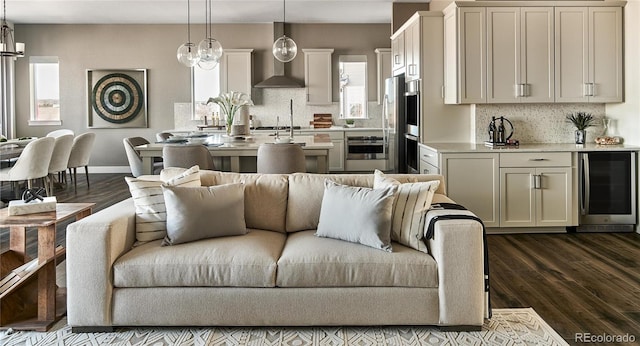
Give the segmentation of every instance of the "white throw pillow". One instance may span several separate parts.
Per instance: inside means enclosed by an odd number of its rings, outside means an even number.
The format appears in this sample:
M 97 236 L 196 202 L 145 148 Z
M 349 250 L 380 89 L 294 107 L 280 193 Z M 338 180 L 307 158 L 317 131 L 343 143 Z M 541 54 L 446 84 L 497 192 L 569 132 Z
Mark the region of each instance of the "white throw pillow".
M 166 215 L 167 233 L 162 245 L 174 245 L 208 238 L 246 234 L 247 230 L 244 215 L 244 184 L 237 183 L 216 186 L 198 187 L 188 187 L 172 186 L 164 184 L 162 188 L 167 211 Z
M 166 211 L 165 202 L 161 185 L 163 184 L 163 180 L 148 180 L 126 177 L 125 178 L 133 198 L 136 211 L 136 242 L 135 246 L 154 240 L 163 239 L 166 235 Z M 201 186 L 199 172 L 199 166 L 195 165 L 182 173 L 164 182 L 168 185 L 179 186 L 197 187 Z
M 374 189 L 384 189 L 395 185 L 398 189 L 393 206 L 393 211 L 391 231 L 391 239 L 401 244 L 423 252 L 428 253 L 428 249 L 423 240 L 424 236 L 425 222 L 426 213 L 429 209 L 434 195 L 439 185 L 439 181 L 435 181 L 408 183 L 401 183 L 394 179 L 386 176 L 381 171 L 377 170 L 374 173 Z
M 357 243 L 390 252 L 392 251 L 390 235 L 391 219 L 394 196 L 397 188 L 393 186 L 383 189 L 374 189 L 363 187 L 354 187 L 339 184 L 329 180 L 324 181 L 324 190 L 316 236 L 331 238 Z

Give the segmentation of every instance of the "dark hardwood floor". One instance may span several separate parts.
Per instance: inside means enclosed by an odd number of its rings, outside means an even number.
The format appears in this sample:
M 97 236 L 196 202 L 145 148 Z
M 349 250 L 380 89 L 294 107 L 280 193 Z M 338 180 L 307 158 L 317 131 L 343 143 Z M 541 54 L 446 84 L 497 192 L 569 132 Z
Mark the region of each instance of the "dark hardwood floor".
M 570 343 L 574 345 L 576 333 L 589 333 L 593 335 L 635 335 L 636 342 L 640 342 L 640 235 L 633 233 L 575 233 L 561 234 L 489 235 L 488 242 L 490 262 L 492 307 L 497 308 L 532 307 L 553 328 Z M 96 202 L 95 212 L 130 196 L 123 174 L 90 174 L 91 185 L 88 189 L 83 176 L 79 176 L 77 194 L 70 183 L 65 189 L 56 190 L 55 194 L 59 202 Z M 35 256 L 36 234 L 30 230 L 28 237 L 30 254 Z M 8 230 L 0 229 L 1 250 L 8 248 Z M 64 244 L 64 224 L 58 230 L 58 244 Z M 9 192 L 8 186 L 3 186 L 0 192 L 4 199 Z

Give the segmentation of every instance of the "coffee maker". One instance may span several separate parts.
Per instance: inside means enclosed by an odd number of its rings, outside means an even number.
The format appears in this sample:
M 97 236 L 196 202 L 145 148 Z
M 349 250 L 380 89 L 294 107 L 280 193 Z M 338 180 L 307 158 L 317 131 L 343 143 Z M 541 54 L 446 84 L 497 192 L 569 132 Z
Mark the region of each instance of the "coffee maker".
M 517 145 L 517 141 L 511 140 L 512 135 L 513 137 L 514 129 L 513 124 L 506 118 L 501 115 L 498 119 L 493 115 L 488 127 L 489 140 L 484 142 L 487 146 L 496 146 Z

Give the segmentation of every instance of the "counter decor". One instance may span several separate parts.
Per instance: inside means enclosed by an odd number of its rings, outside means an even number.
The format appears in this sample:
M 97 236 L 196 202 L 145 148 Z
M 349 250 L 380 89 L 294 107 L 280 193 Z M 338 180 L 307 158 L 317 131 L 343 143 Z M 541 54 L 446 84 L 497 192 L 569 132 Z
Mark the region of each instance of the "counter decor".
M 567 121 L 571 123 L 576 127 L 575 136 L 575 144 L 584 144 L 586 139 L 586 128 L 594 126 L 595 119 L 590 113 L 580 112 L 571 113 L 566 116 Z
M 242 125 L 246 124 L 247 132 L 241 134 L 248 134 L 249 121 L 248 116 L 248 112 L 243 112 L 247 114 L 247 119 L 236 119 L 235 117 L 238 110 L 245 106 L 252 106 L 253 103 L 248 94 L 242 92 L 233 91 L 224 93 L 217 97 L 208 99 L 207 104 L 214 103 L 219 106 L 221 114 L 223 115 L 226 126 L 226 133 L 228 136 L 232 135 L 232 131 L 233 125 Z

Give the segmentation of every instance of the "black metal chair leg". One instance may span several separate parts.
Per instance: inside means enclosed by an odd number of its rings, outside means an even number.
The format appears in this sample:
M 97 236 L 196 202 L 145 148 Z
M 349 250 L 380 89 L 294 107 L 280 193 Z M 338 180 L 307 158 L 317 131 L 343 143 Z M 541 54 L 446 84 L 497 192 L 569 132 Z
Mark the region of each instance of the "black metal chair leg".
M 84 166 L 85 170 L 85 174 L 87 183 L 87 187 L 90 188 L 89 178 L 88 167 L 89 166 Z

